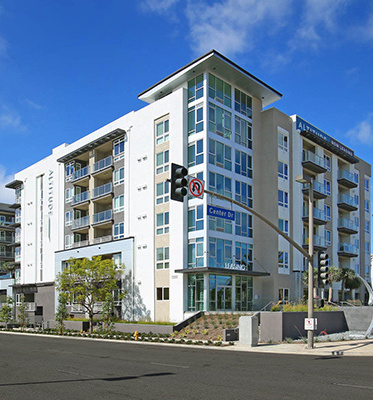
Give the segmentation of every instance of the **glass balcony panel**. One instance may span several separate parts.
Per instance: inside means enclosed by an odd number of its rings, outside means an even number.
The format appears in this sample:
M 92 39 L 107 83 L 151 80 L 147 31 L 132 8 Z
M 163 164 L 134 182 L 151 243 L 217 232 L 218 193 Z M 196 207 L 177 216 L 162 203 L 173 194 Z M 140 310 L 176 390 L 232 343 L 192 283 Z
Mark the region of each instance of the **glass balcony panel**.
M 83 192 L 74 196 L 73 199 L 72 204 L 74 205 L 82 202 L 90 200 L 89 199 L 89 191 L 84 191 L 86 192 Z
M 93 215 L 93 224 L 99 223 L 111 220 L 112 218 L 112 211 L 111 209 Z
M 73 220 L 72 223 L 72 229 L 75 229 L 85 227 L 89 225 L 89 216 L 86 216 L 81 218 Z
M 341 228 L 345 228 L 351 230 L 356 231 L 358 230 L 358 226 L 355 222 L 355 221 L 350 220 L 346 218 L 339 218 L 338 223 L 338 227 Z
M 338 252 L 348 253 L 353 254 L 358 254 L 358 250 L 356 246 L 349 243 L 339 243 L 338 246 Z
M 81 179 L 89 175 L 89 166 L 87 166 L 78 170 L 73 173 L 73 177 L 72 180 L 76 180 Z
M 112 157 L 113 156 L 109 156 L 105 158 L 96 162 L 93 167 L 93 173 L 94 173 L 109 167 L 113 164 Z
M 104 195 L 108 194 L 112 192 L 112 183 L 110 182 L 108 183 L 93 189 L 93 198 L 100 197 Z

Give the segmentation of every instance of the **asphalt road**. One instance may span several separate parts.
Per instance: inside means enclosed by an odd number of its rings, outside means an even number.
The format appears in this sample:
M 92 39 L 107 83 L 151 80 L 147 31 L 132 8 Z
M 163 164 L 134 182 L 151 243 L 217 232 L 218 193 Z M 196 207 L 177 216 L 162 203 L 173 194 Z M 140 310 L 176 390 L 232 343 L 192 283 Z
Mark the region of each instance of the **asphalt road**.
M 232 399 L 294 399 L 298 400 L 307 399 L 373 399 L 373 357 L 362 357 L 306 356 L 254 353 L 195 347 L 178 347 L 171 345 L 153 345 L 138 343 L 92 341 L 21 335 L 0 334 L 0 400 L 46 399 L 50 400 L 121 399 L 185 399 L 189 400 Z

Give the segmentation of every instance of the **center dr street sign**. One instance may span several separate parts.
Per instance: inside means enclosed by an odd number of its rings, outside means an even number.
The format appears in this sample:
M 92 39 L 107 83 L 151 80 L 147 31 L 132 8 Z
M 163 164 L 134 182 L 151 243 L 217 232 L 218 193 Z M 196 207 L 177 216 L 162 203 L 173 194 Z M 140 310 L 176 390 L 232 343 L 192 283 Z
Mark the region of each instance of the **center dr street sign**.
M 207 215 L 218 217 L 234 221 L 235 219 L 235 213 L 234 211 L 209 205 L 208 207 L 207 205 Z

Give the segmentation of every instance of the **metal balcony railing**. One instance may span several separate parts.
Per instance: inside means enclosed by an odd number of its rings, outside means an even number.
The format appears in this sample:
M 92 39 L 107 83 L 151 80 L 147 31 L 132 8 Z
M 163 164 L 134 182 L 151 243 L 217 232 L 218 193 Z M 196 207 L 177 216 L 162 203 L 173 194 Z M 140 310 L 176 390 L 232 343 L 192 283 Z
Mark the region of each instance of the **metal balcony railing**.
M 344 228 L 349 230 L 356 231 L 358 230 L 358 226 L 356 222 L 348 219 L 346 218 L 339 218 L 338 221 L 338 228 Z
M 324 210 L 314 207 L 313 212 L 313 216 L 316 220 L 317 219 L 326 221 L 326 215 Z M 308 207 L 304 207 L 303 210 L 303 217 L 309 217 L 309 209 Z
M 73 205 L 75 205 L 89 200 L 89 191 L 84 191 L 86 192 L 83 192 L 74 196 L 72 202 Z
M 100 223 L 111 220 L 112 218 L 112 209 L 104 211 L 94 214 L 93 217 L 93 222 L 91 223 L 95 224 Z
M 349 243 L 343 243 L 343 242 L 338 244 L 338 252 L 346 253 L 351 254 L 358 254 L 358 250 L 357 246 L 353 245 Z
M 354 174 L 346 170 L 340 170 L 338 173 L 338 180 L 345 180 L 351 183 L 355 186 L 358 184 L 358 177 Z
M 357 207 L 357 201 L 351 196 L 342 193 L 338 195 L 338 203 L 345 204 L 355 208 Z
M 93 190 L 92 198 L 95 199 L 95 198 L 103 196 L 112 192 L 112 183 L 110 182 L 108 183 L 103 185 L 95 188 Z
M 308 150 L 304 150 L 302 156 L 302 163 L 312 164 L 320 168 L 321 169 L 326 170 L 326 164 L 324 158 L 319 156 L 312 152 Z
M 74 181 L 80 179 L 81 179 L 89 175 L 89 166 L 86 166 L 74 172 L 73 175 L 72 180 Z
M 113 164 L 113 160 L 112 156 L 109 156 L 105 158 L 96 162 L 93 166 L 93 173 L 99 172 L 99 171 L 109 167 Z
M 88 226 L 89 226 L 89 216 L 86 216 L 81 218 L 73 220 L 72 223 L 72 229 L 76 229 L 81 228 Z

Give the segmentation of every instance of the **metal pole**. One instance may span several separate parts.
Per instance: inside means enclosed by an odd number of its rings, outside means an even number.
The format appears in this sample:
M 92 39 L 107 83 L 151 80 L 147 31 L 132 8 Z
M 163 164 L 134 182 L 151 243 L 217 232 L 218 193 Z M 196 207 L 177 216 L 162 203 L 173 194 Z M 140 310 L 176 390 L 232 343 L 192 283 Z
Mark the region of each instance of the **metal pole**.
M 309 185 L 310 185 L 309 190 L 309 248 L 308 271 L 308 318 L 313 318 L 314 305 L 313 290 L 314 283 L 313 258 L 314 247 L 313 232 L 313 227 L 314 223 L 313 218 L 313 179 L 311 178 Z M 314 330 L 308 330 L 307 337 L 307 348 L 313 348 L 314 344 Z

